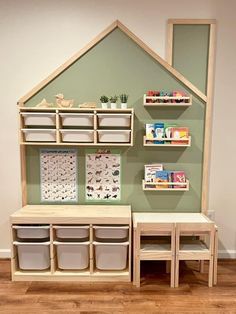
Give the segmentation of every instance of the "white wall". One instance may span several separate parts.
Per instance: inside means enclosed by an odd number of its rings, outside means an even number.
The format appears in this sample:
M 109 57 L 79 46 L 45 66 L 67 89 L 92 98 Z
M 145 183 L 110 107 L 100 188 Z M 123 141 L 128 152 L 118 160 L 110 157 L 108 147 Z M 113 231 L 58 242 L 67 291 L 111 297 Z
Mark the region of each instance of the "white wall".
M 215 218 L 220 230 L 219 234 L 222 253 L 225 257 L 227 251 L 236 258 L 236 204 L 234 196 L 236 172 L 235 167 L 235 154 L 236 148 L 234 120 L 236 113 L 236 106 L 233 95 L 236 86 L 235 71 L 235 38 L 236 22 L 234 14 L 236 10 L 236 2 L 232 0 L 151 0 L 142 1 L 128 0 L 27 0 L 0 0 L 0 77 L 1 103 L 0 126 L 0 176 L 1 180 L 0 197 L 0 257 L 9 256 L 9 230 L 8 223 L 9 215 L 21 206 L 19 151 L 17 141 L 17 115 L 16 104 L 17 100 L 43 79 L 116 19 L 120 20 L 160 55 L 165 58 L 166 26 L 167 18 L 216 18 L 218 22 L 218 30 L 214 113 L 213 118 L 213 133 L 212 154 L 210 172 L 210 209 L 215 210 Z

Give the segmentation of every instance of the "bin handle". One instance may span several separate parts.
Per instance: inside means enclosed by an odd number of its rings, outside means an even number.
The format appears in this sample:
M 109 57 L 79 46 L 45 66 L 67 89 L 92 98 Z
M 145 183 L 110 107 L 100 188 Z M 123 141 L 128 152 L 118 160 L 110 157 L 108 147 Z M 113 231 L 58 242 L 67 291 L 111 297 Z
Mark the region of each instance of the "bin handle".
M 129 226 L 104 226 L 94 225 L 93 228 L 96 229 L 125 229 L 125 230 L 129 229 Z
M 82 245 L 87 245 L 91 243 L 89 241 L 83 242 L 65 242 L 53 241 L 53 244 L 58 245 L 79 245 L 77 244 Z
M 24 242 L 14 241 L 13 244 L 18 246 L 23 245 L 42 245 L 46 246 L 50 245 L 50 241 L 44 242 Z
M 89 225 L 87 225 L 81 226 L 83 225 L 75 226 L 68 226 L 62 225 L 64 226 L 58 225 L 53 225 L 53 228 L 56 229 L 89 229 Z
M 122 245 L 124 246 L 128 246 L 129 244 L 128 240 L 127 242 L 100 242 L 94 241 L 93 244 L 95 245 L 99 245 L 97 246 L 102 245 L 110 245 L 119 246 L 117 245 L 122 246 Z
M 25 226 L 17 225 L 13 225 L 12 228 L 15 229 L 50 229 L 50 226 Z

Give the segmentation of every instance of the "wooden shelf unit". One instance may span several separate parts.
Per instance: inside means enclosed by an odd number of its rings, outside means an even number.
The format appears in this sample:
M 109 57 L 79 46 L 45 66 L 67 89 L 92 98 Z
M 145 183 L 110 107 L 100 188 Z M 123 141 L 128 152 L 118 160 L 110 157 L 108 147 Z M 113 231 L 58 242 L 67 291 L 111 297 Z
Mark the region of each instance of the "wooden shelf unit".
M 131 235 L 132 231 L 131 212 L 131 207 L 124 205 L 27 205 L 12 214 L 10 219 L 12 234 L 12 258 L 11 262 L 12 278 L 13 281 L 98 281 L 114 281 L 131 282 Z M 16 225 L 36 225 L 45 224 L 50 225 L 50 268 L 46 270 L 20 270 L 18 264 L 18 258 L 16 246 L 13 243 L 16 238 L 16 232 L 13 226 Z M 89 267 L 84 270 L 58 270 L 56 252 L 54 242 L 55 238 L 54 227 L 59 225 L 64 226 L 89 225 Z M 123 270 L 98 270 L 96 267 L 94 252 L 94 225 L 128 226 L 128 239 L 127 268 Z
M 148 96 L 145 94 L 144 93 L 143 100 L 143 105 L 146 107 L 184 107 L 191 106 L 192 104 L 192 95 L 184 97 L 176 96 Z M 179 102 L 172 102 L 174 100 L 176 101 L 181 100 L 185 102 L 183 102 L 177 103 Z M 152 100 L 155 102 L 147 102 L 147 100 Z
M 20 145 L 26 145 L 49 146 L 133 146 L 134 119 L 134 108 L 124 109 L 107 109 L 97 108 L 93 109 L 87 108 L 45 108 L 29 107 L 19 106 L 20 122 Z M 31 130 L 39 129 L 38 127 L 25 127 L 24 120 L 22 116 L 23 113 L 45 113 L 55 113 L 56 117 L 56 121 L 55 126 L 49 129 L 48 127 L 40 127 L 40 131 L 41 130 L 52 130 L 56 132 L 55 140 L 51 141 L 26 141 L 23 131 L 24 129 Z M 86 114 L 93 114 L 93 127 L 83 127 L 78 126 L 67 128 L 63 127 L 60 115 L 61 113 Z M 130 114 L 130 127 L 98 127 L 98 114 L 104 114 Z M 93 131 L 93 140 L 90 142 L 70 142 L 62 140 L 62 130 L 78 130 Z M 111 132 L 120 131 L 129 132 L 129 141 L 125 142 L 118 142 L 104 141 L 106 142 L 99 141 L 98 136 L 99 132 L 106 131 L 110 130 Z
M 189 138 L 184 138 L 178 139 L 172 138 L 154 139 L 147 139 L 147 138 L 145 135 L 143 138 L 143 146 L 149 146 L 156 147 L 154 146 L 163 147 L 190 147 L 191 145 L 191 136 L 187 137 Z M 181 141 L 186 141 L 186 143 L 184 145 L 183 143 L 177 144 L 179 143 L 173 144 L 169 143 L 165 143 L 167 141 L 172 141 L 179 142 L 177 141 L 183 142 Z M 158 140 L 159 141 L 163 141 L 165 142 L 162 144 L 157 144 L 153 143 L 153 142 Z M 148 142 L 152 142 L 152 143 L 147 143 Z
M 189 191 L 189 180 L 185 180 L 187 181 L 183 183 L 177 182 L 146 182 L 144 179 L 142 182 L 142 186 L 144 191 Z M 174 187 L 176 188 L 166 187 L 161 188 L 156 187 L 157 185 L 166 186 L 166 185 L 170 186 L 176 185 L 180 187 L 178 188 Z M 146 186 L 153 186 L 153 188 L 149 187 Z

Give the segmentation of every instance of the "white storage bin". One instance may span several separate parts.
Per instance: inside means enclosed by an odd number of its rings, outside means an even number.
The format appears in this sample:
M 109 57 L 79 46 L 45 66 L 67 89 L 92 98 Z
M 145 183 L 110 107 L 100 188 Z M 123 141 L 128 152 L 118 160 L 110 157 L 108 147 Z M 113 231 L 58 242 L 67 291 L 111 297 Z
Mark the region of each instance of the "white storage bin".
M 22 129 L 22 133 L 23 132 L 25 137 L 25 141 L 30 142 L 55 142 L 56 140 L 56 130 L 48 129 Z
M 68 130 L 63 130 L 61 129 L 60 131 L 62 135 L 62 141 L 65 142 L 94 142 L 94 131 L 92 130 L 72 130 L 66 129 Z
M 104 243 L 94 242 L 95 249 L 96 267 L 97 269 L 104 270 L 122 270 L 126 268 L 127 264 L 128 242 L 120 243 Z
M 28 226 L 14 225 L 13 227 L 16 231 L 17 238 L 22 239 L 42 239 L 47 238 L 50 236 L 50 232 L 49 231 L 50 227 L 48 226 Z
M 99 130 L 98 133 L 98 141 L 102 143 L 129 143 L 130 141 L 130 137 L 131 131 L 129 130 Z
M 131 114 L 115 114 L 105 113 L 103 114 L 97 114 L 98 120 L 98 125 L 101 127 L 130 127 L 131 123 Z
M 62 125 L 65 126 L 76 126 L 89 127 L 93 127 L 94 123 L 94 116 L 93 114 L 85 113 L 61 113 L 59 114 L 62 120 Z
M 54 113 L 32 112 L 22 113 L 22 112 L 20 113 L 24 120 L 24 124 L 27 126 L 55 126 L 56 124 L 56 114 Z
M 95 226 L 93 227 L 95 231 L 94 233 L 97 240 L 112 239 L 116 240 L 127 239 L 129 227 L 127 226 Z
M 89 226 L 54 226 L 55 231 L 57 238 L 64 239 L 84 239 L 89 237 Z
M 19 268 L 23 270 L 44 270 L 49 268 L 50 266 L 50 242 L 35 243 L 25 242 L 27 243 L 22 242 L 18 242 L 16 241 L 12 243 L 17 246 Z
M 88 268 L 89 264 L 89 242 L 74 243 L 74 242 L 69 243 L 69 242 L 66 243 L 54 241 L 53 243 L 56 245 L 57 249 L 57 257 L 58 267 L 63 270 L 80 270 Z

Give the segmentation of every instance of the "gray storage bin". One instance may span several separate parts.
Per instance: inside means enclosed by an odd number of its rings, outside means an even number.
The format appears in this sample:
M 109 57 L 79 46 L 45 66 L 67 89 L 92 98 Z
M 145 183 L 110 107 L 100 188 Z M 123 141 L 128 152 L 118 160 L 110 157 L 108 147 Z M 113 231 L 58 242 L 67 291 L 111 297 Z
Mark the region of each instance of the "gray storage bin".
M 29 242 L 23 243 L 25 242 L 18 242 L 16 241 L 12 243 L 17 246 L 18 260 L 19 264 L 19 268 L 22 270 L 44 270 L 49 268 L 50 266 L 50 242 L 33 243 Z
M 92 113 L 61 113 L 59 114 L 62 120 L 62 125 L 65 126 L 76 126 L 89 127 L 93 127 L 94 123 L 94 114 Z
M 83 242 L 79 243 L 71 242 L 72 243 L 66 242 L 60 242 L 54 241 L 53 243 L 55 244 L 57 252 L 57 256 L 58 268 L 62 270 L 82 270 L 88 268 L 89 264 L 89 242 Z
M 50 129 L 21 129 L 24 134 L 25 140 L 27 142 L 56 142 L 56 130 Z
M 107 240 L 107 239 L 111 240 L 113 239 L 117 241 L 118 240 L 127 240 L 128 236 L 128 234 L 129 226 L 94 226 L 93 225 L 95 238 L 99 241 L 100 240 Z
M 117 243 L 104 243 L 94 242 L 95 250 L 95 252 L 96 268 L 100 270 L 124 270 L 127 266 L 127 260 L 128 248 L 129 242 Z
M 27 226 L 17 225 L 13 225 L 13 229 L 17 230 L 16 231 L 17 238 L 22 239 L 42 239 L 49 238 L 50 234 L 50 227 L 48 226 Z
M 93 130 L 89 130 L 83 129 L 85 130 L 79 129 L 60 129 L 61 134 L 62 138 L 62 142 L 74 142 L 89 143 L 94 142 L 94 132 Z
M 98 135 L 98 142 L 105 143 L 129 143 L 130 141 L 131 131 L 129 130 L 99 130 L 97 131 Z
M 98 119 L 98 123 L 99 127 L 130 127 L 131 123 L 131 114 L 127 114 L 123 113 L 120 114 L 116 113 L 104 113 L 100 114 L 97 114 Z
M 73 239 L 78 240 L 87 239 L 89 236 L 89 226 L 87 225 L 82 226 L 82 225 L 80 226 L 53 226 L 54 230 L 55 228 L 56 237 L 60 239 Z
M 27 126 L 55 126 L 56 124 L 56 115 L 57 114 L 48 112 L 49 113 L 43 112 L 22 112 L 20 113 L 24 120 L 24 124 Z

